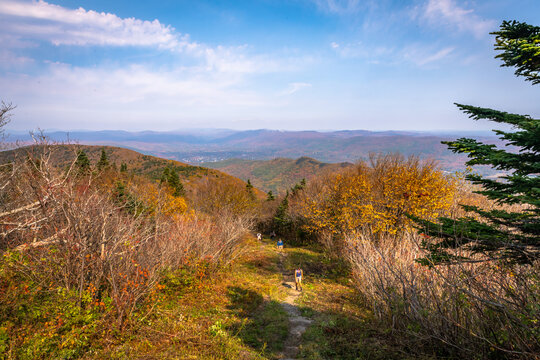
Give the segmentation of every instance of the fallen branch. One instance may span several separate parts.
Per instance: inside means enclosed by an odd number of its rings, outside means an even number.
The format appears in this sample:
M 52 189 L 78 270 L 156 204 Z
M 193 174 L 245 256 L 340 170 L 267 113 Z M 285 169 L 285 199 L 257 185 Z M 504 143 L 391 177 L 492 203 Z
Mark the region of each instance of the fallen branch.
M 60 242 L 59 241 L 58 236 L 66 232 L 67 228 L 65 228 L 53 235 L 41 241 L 35 241 L 31 243 L 26 243 L 19 246 L 18 246 L 12 250 L 16 251 L 23 251 L 32 248 L 49 245 Z
M 27 210 L 35 210 L 34 207 L 41 205 L 48 199 L 48 195 L 41 200 L 39 200 L 25 206 L 15 209 L 6 212 L 0 213 L 0 218 L 4 217 L 5 216 L 11 215 Z

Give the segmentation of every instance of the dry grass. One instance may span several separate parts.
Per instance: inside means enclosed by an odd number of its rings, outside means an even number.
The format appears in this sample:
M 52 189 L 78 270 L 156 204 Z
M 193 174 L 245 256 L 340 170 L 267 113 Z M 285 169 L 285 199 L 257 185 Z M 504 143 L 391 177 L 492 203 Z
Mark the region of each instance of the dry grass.
M 352 265 L 354 277 L 358 288 L 380 324 L 396 332 L 397 337 L 407 341 L 403 346 L 419 353 L 434 353 L 442 356 L 476 358 L 514 358 L 531 359 L 539 356 L 539 330 L 537 320 L 540 316 L 538 276 L 538 265 L 531 267 L 509 266 L 493 262 L 467 263 L 435 267 L 419 266 L 414 260 L 423 255 L 414 236 L 408 235 L 397 241 L 393 240 L 374 242 L 359 238 L 348 238 L 348 257 Z

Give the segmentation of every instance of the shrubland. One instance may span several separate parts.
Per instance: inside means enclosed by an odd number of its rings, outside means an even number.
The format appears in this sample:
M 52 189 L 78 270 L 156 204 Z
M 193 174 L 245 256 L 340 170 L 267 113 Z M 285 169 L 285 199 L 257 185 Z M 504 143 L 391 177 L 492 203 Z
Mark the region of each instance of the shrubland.
M 302 227 L 337 259 L 347 260 L 362 308 L 370 310 L 379 329 L 406 353 L 422 356 L 479 358 L 530 358 L 538 355 L 540 310 L 538 303 L 540 292 L 537 263 L 530 265 L 518 264 L 462 249 L 454 250 L 455 259 L 463 257 L 470 260 L 437 265 L 430 259 L 425 244 L 435 239 L 421 230 L 416 219 L 435 221 L 440 216 L 457 217 L 467 213 L 459 204 L 463 203 L 488 210 L 500 209 L 519 210 L 519 206 L 501 206 L 480 194 L 473 193 L 474 187 L 460 174 L 446 175 L 431 162 L 395 155 L 373 156 L 369 163 L 360 162 L 352 169 L 326 175 L 311 181 L 295 195 L 289 195 L 286 216 L 290 223 Z M 295 238 L 295 228 L 291 227 L 290 237 Z
M 37 136 L 37 144 L 20 150 L 14 160 L 2 165 L 0 176 L 0 218 L 2 229 L 0 244 L 0 352 L 7 358 L 79 357 L 112 335 L 128 332 L 150 316 L 165 288 L 187 286 L 193 281 L 188 278 L 201 279 L 230 264 L 243 250 L 245 235 L 252 227 L 254 214 L 252 210 L 257 199 L 249 194 L 242 182 L 230 183 L 222 187 L 210 180 L 189 198 L 180 194 L 178 185 L 167 181 L 153 181 L 116 168 L 109 164 L 105 153 L 95 166 L 91 165 L 83 150 L 75 153 L 69 166 L 63 168 L 53 167 L 52 162 L 59 147 Z

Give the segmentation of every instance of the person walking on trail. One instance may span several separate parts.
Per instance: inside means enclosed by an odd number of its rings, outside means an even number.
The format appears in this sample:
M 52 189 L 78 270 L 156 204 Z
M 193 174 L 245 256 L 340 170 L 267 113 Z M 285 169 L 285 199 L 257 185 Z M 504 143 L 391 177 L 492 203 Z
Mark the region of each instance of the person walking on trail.
M 273 230 L 272 233 L 270 235 L 271 240 L 273 241 L 275 239 L 276 235 L 276 234 Z
M 261 241 L 262 239 L 262 234 L 261 233 L 257 233 L 257 235 L 256 236 L 258 241 Z
M 284 246 L 282 239 L 280 239 L 282 238 L 278 239 L 277 243 L 277 247 L 280 253 L 281 252 L 283 251 L 283 244 Z
M 295 270 L 295 282 L 296 290 L 298 291 L 302 291 L 302 286 L 303 270 L 300 268 L 299 268 Z

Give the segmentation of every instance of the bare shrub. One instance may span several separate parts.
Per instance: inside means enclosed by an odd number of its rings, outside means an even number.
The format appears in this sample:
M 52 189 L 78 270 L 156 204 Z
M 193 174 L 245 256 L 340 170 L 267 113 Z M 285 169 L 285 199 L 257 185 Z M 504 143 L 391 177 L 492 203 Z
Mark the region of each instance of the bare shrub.
M 122 185 L 123 197 L 115 196 L 115 182 L 103 180 L 103 176 L 115 176 L 115 172 L 102 173 L 78 171 L 75 161 L 66 169 L 57 169 L 51 165 L 56 147 L 42 141 L 35 146 L 26 148 L 24 154 L 5 166 L 2 176 L 1 207 L 0 220 L 3 227 L 0 242 L 2 252 L 20 252 L 23 256 L 12 256 L 10 264 L 12 270 L 30 278 L 41 287 L 51 289 L 62 288 L 79 294 L 79 301 L 89 294 L 97 306 L 113 305 L 117 324 L 124 324 L 159 281 L 164 271 L 173 270 L 183 265 L 188 257 L 218 265 L 229 263 L 238 255 L 243 234 L 250 228 L 251 218 L 222 210 L 218 218 L 186 210 L 184 199 L 172 197 L 157 185 L 142 181 L 119 179 L 116 183 Z

